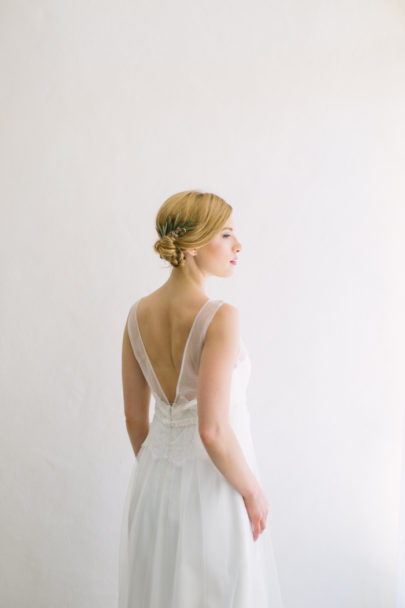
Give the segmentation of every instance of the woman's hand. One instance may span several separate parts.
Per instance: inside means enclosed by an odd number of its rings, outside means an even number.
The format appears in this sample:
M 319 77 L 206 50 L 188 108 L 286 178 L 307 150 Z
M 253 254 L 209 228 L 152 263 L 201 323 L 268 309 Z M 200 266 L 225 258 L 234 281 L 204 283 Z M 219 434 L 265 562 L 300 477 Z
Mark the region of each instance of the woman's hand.
M 268 514 L 268 501 L 261 487 L 258 485 L 256 489 L 252 492 L 243 497 L 247 511 L 252 527 L 254 542 L 256 540 L 266 527 L 266 523 Z

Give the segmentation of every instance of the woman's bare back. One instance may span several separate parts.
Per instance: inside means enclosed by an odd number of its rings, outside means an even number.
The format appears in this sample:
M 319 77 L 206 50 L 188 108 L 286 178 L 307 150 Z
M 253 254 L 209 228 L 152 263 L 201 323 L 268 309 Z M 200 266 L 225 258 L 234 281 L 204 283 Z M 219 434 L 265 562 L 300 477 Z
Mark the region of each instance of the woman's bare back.
M 181 295 L 170 296 L 163 288 L 160 288 L 140 300 L 136 311 L 138 326 L 145 349 L 158 380 L 169 402 L 174 403 L 177 385 L 186 344 L 190 332 L 197 315 L 209 298 L 203 298 L 201 294 L 187 296 Z

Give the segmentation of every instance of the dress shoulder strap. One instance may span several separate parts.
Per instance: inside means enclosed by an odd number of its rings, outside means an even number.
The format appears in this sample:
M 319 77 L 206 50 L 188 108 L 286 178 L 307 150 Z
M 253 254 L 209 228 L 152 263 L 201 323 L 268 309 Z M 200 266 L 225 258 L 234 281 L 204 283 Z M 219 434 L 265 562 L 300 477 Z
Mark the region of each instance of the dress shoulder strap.
M 207 331 L 210 324 L 216 312 L 224 302 L 223 300 L 210 300 L 202 310 L 197 320 L 197 324 L 193 333 L 190 345 L 190 361 L 194 368 L 198 369 L 202 349 L 204 344 Z

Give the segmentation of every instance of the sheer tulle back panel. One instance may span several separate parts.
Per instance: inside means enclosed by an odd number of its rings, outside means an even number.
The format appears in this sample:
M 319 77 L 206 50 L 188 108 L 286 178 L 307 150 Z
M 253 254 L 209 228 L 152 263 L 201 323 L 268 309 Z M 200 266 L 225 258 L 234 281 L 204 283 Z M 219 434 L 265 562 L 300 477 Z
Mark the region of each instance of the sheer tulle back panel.
M 214 315 L 223 302 L 222 300 L 209 300 L 200 310 L 190 333 L 178 382 L 178 386 L 177 397 L 174 405 L 188 402 L 196 398 L 197 392 L 197 385 L 199 365 L 202 349 L 208 327 Z M 135 316 L 138 300 L 132 306 L 128 315 L 128 331 L 129 337 L 134 354 L 149 385 L 154 396 L 167 403 L 166 397 L 161 387 L 148 357 L 141 338 Z

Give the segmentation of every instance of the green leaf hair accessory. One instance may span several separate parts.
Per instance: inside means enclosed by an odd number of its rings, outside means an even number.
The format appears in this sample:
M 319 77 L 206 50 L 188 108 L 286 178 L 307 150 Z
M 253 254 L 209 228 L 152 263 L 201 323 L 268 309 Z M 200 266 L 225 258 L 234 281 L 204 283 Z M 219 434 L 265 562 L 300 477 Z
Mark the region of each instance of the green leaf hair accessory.
M 178 218 L 179 214 L 177 214 L 173 223 L 172 219 L 169 215 L 166 222 L 163 226 L 158 223 L 158 227 L 161 237 L 168 236 L 172 238 L 177 238 L 188 231 L 197 227 L 195 226 L 190 226 L 191 220 L 184 222 L 178 222 Z

